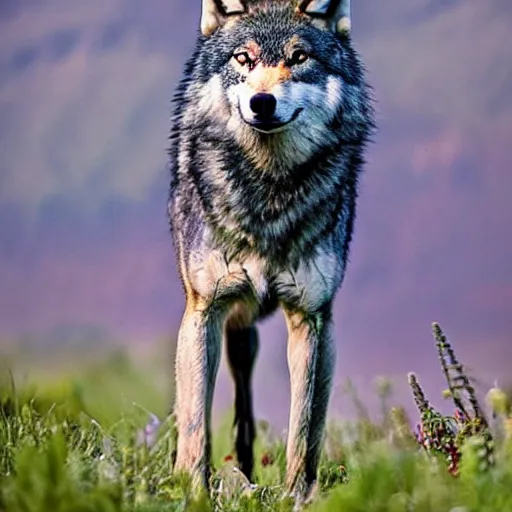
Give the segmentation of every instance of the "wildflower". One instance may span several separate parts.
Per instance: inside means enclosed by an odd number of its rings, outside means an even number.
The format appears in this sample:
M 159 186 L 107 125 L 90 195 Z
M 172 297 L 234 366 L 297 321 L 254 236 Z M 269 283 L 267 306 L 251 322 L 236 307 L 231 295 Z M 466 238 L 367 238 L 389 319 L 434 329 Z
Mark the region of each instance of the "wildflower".
M 455 405 L 454 417 L 450 418 L 442 415 L 434 409 L 426 398 L 415 374 L 409 373 L 409 384 L 415 401 L 421 416 L 421 421 L 414 433 L 417 441 L 427 452 L 439 454 L 448 465 L 448 470 L 453 476 L 458 476 L 461 457 L 460 446 L 469 439 L 474 439 L 474 436 L 481 435 L 484 440 L 479 455 L 483 469 L 493 464 L 493 439 L 487 423 L 476 397 L 474 389 L 468 377 L 465 373 L 463 365 L 458 362 L 453 349 L 438 324 L 433 324 L 433 332 L 442 369 L 450 388 L 443 393 L 446 398 L 451 397 Z M 489 392 L 487 399 L 494 411 L 506 415 L 510 405 L 504 393 L 496 387 Z M 468 412 L 467 403 L 471 406 L 473 412 Z
M 271 455 L 267 452 L 262 455 L 261 462 L 262 466 L 267 466 L 273 464 L 273 459 Z
M 154 414 L 150 413 L 150 418 L 149 422 L 145 426 L 145 427 L 137 432 L 137 444 L 141 445 L 145 444 L 150 449 L 156 442 L 161 423 L 160 419 Z
M 447 459 L 449 464 L 448 471 L 454 476 L 458 476 L 459 472 L 460 453 L 456 446 L 452 443 L 448 443 L 444 450 L 447 452 Z
M 459 424 L 463 424 L 466 423 L 467 419 L 466 415 L 458 408 L 456 408 L 454 412 L 454 416 L 456 420 Z

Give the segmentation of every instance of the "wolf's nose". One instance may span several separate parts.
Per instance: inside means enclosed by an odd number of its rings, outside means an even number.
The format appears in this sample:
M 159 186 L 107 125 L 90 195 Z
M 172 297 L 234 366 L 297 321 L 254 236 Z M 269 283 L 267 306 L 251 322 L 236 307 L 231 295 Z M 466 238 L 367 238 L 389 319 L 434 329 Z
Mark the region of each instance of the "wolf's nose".
M 259 117 L 265 119 L 270 119 L 274 115 L 276 108 L 277 101 L 274 95 L 266 93 L 256 93 L 250 100 L 250 107 L 253 112 Z

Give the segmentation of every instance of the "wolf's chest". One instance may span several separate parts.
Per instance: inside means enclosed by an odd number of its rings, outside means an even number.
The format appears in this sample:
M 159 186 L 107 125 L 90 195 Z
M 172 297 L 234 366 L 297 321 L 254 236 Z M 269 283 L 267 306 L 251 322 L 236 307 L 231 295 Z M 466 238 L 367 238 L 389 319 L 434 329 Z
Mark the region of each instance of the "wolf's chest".
M 220 214 L 215 215 L 210 226 L 217 242 L 228 254 L 247 253 L 257 254 L 261 258 L 283 266 L 297 266 L 299 261 L 309 256 L 321 240 L 337 223 L 338 217 L 335 205 L 322 206 L 321 202 L 294 201 L 280 201 L 281 198 L 248 198 L 241 204 L 231 204 Z M 222 212 L 219 207 L 216 212 Z
M 253 254 L 230 261 L 224 252 L 218 249 L 206 248 L 202 251 L 192 253 L 188 265 L 191 285 L 206 302 L 222 300 L 228 303 L 238 301 L 256 305 L 264 303 L 270 296 L 275 302 L 291 304 L 304 310 L 314 310 L 333 297 L 343 278 L 344 264 L 336 255 L 334 251 L 320 248 L 313 257 L 303 259 L 295 266 L 279 264 Z

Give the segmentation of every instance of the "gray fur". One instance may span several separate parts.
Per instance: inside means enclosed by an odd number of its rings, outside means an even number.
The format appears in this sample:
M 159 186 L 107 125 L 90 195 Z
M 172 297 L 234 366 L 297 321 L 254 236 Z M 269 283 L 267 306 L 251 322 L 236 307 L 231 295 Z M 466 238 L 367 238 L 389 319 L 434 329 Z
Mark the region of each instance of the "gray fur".
M 178 439 L 176 469 L 190 472 L 197 482 L 208 486 L 211 402 L 223 335 L 228 342 L 228 358 L 236 389 L 237 454 L 244 472 L 251 477 L 254 428 L 250 380 L 257 348 L 255 322 L 282 306 L 289 330 L 288 355 L 292 394 L 287 455 L 287 487 L 301 504 L 314 488 L 335 357 L 331 330 L 332 302 L 344 278 L 354 220 L 358 180 L 363 164 L 363 151 L 373 129 L 373 110 L 361 63 L 351 45 L 350 34 L 317 25 L 316 20 L 302 12 L 298 3 L 281 0 L 246 0 L 243 14 L 210 11 L 218 4 L 207 1 L 210 19 L 223 19 L 210 33 L 200 36 L 176 95 L 171 148 L 172 176 L 169 211 L 174 242 L 187 304 L 179 334 L 176 362 Z M 272 124 L 261 129 L 250 99 L 259 92 L 273 94 L 277 101 Z M 307 60 L 294 61 L 298 49 L 306 53 Z M 333 3 L 332 12 L 346 14 Z M 232 55 L 245 52 L 239 62 Z

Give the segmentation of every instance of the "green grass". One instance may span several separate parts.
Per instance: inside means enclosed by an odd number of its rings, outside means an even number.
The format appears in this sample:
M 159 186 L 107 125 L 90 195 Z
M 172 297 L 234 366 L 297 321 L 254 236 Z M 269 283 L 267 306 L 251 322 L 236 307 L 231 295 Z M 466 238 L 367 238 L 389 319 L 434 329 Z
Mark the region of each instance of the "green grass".
M 96 363 L 81 372 L 78 379 L 66 379 L 54 382 L 47 378 L 38 388 L 30 385 L 18 387 L 7 373 L 0 387 L 0 511 L 141 511 L 221 510 L 230 511 L 285 511 L 293 509 L 290 501 L 283 499 L 285 462 L 283 442 L 264 421 L 258 424 L 255 478 L 257 485 L 250 487 L 229 456 L 232 449 L 231 414 L 227 415 L 215 433 L 211 503 L 191 496 L 186 478 L 172 474 L 171 465 L 175 436 L 172 417 L 163 421 L 151 447 L 142 442 L 141 431 L 151 417 L 149 412 L 123 397 L 138 397 L 141 403 L 152 405 L 162 418 L 166 407 L 143 377 L 144 373 L 123 357 L 116 357 L 102 364 Z M 449 418 L 438 414 L 425 396 L 417 380 L 410 378 L 423 430 L 422 445 L 416 440 L 403 408 L 388 410 L 380 421 L 371 421 L 351 388 L 360 413 L 356 421 L 342 425 L 329 424 L 319 473 L 320 493 L 311 510 L 316 511 L 375 512 L 379 511 L 458 512 L 512 512 L 512 412 L 509 398 L 500 390 L 495 389 L 489 394 L 496 417 L 489 428 L 479 405 L 472 403 L 471 386 L 442 333 L 434 331 L 448 387 L 444 394 L 453 400 L 458 411 L 464 411 L 468 417 Z M 378 393 L 384 400 L 390 391 L 385 381 L 381 380 Z

